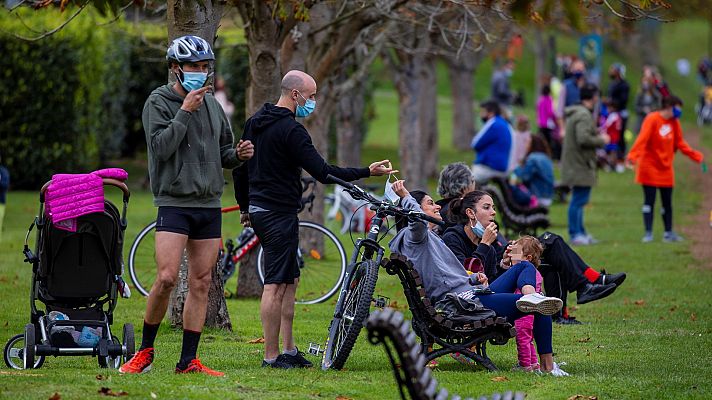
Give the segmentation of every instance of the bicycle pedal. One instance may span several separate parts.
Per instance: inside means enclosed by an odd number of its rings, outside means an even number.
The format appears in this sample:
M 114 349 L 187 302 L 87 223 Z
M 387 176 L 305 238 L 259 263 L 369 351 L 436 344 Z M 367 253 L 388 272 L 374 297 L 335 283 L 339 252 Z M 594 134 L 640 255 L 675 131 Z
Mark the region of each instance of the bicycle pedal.
M 317 343 L 309 342 L 308 354 L 318 356 L 322 355 L 325 351 L 326 350 L 321 347 L 321 344 Z
M 375 307 L 382 309 L 389 306 L 390 304 L 390 298 L 385 296 L 378 296 L 374 298 L 373 298 L 372 302 L 373 302 Z

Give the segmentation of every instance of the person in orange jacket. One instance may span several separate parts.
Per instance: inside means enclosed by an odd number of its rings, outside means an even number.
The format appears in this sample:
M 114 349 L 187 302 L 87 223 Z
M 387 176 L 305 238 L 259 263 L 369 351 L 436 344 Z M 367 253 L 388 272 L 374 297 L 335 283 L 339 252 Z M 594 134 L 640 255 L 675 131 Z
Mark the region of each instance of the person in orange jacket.
M 645 235 L 642 240 L 645 244 L 652 241 L 653 212 L 657 189 L 661 192 L 662 214 L 665 229 L 663 237 L 663 242 L 677 242 L 685 240 L 672 230 L 672 192 L 674 185 L 674 178 L 673 161 L 677 149 L 697 163 L 703 163 L 703 154 L 689 146 L 683 137 L 679 119 L 682 113 L 682 102 L 680 98 L 671 95 L 662 99 L 662 109 L 647 115 L 643 123 L 639 134 L 627 157 L 628 165 L 635 164 L 636 174 L 635 181 L 643 186 L 644 198 L 644 204 L 642 210 L 645 229 Z

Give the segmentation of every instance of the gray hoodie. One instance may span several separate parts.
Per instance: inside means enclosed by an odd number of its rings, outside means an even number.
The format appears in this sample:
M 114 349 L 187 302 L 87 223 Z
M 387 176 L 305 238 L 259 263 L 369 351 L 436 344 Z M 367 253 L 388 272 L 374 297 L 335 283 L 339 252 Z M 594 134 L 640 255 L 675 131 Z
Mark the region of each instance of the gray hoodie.
M 204 98 L 204 104 L 197 110 L 190 113 L 180 109 L 184 99 L 173 89 L 172 85 L 165 85 L 154 90 L 145 103 L 142 117 L 148 149 L 148 164 L 151 187 L 154 197 L 154 205 L 159 206 L 199 207 L 210 208 L 220 207 L 220 200 L 224 186 L 223 168 L 231 169 L 241 165 L 234 148 L 232 131 L 222 108 L 212 95 L 208 93 Z
M 442 299 L 447 292 L 457 293 L 472 289 L 468 275 L 460 262 L 439 236 L 429 230 L 426 222 L 417 221 L 409 223 L 407 229 L 402 229 L 389 243 L 390 250 L 408 257 L 413 263 L 415 268 L 422 277 L 427 296 L 436 301 Z M 414 210 L 422 212 L 421 208 L 413 197 L 409 195 L 401 200 L 403 207 L 408 210 Z

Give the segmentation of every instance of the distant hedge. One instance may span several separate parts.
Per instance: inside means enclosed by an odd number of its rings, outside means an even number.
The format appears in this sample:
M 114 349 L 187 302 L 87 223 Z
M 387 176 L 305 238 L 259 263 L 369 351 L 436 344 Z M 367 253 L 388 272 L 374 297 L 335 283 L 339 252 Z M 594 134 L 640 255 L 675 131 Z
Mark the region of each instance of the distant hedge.
M 37 41 L 24 41 L 4 32 L 27 32 L 25 25 L 48 31 L 66 19 L 66 15 L 47 10 L 35 11 L 21 8 L 22 21 L 7 12 L 0 12 L 0 55 L 0 75 L 3 83 L 0 87 L 0 152 L 3 164 L 11 170 L 13 189 L 36 189 L 56 173 L 82 173 L 98 168 L 113 158 L 132 156 L 146 148 L 141 117 L 144 102 L 152 90 L 167 81 L 167 66 L 163 46 L 148 45 L 143 31 L 121 21 L 105 25 L 106 20 L 87 10 L 57 33 Z M 231 60 L 222 64 L 229 93 L 236 107 L 233 123 L 239 136 L 244 119 L 244 96 L 247 62 L 246 51 L 232 45 L 218 54 L 218 59 L 224 55 Z M 164 37 L 149 38 L 152 43 L 167 42 Z

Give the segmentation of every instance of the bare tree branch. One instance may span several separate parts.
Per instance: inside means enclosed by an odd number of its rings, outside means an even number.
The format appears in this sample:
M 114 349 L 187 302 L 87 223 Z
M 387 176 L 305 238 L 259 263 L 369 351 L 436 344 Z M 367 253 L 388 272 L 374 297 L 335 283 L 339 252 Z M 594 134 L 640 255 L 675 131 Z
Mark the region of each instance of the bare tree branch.
M 106 26 L 114 23 L 119 20 L 119 19 L 123 14 L 130 6 L 134 4 L 134 0 L 129 0 L 129 2 L 124 6 L 120 8 L 113 19 L 104 23 L 98 24 L 96 25 L 99 26 Z
M 49 31 L 44 32 L 38 36 L 34 37 L 27 37 L 17 34 L 13 32 L 8 32 L 3 30 L 4 33 L 9 34 L 13 36 L 18 39 L 26 41 L 37 41 L 54 34 L 62 29 L 83 11 L 84 8 L 89 4 L 91 0 L 87 0 L 79 7 L 80 8 L 59 26 Z

